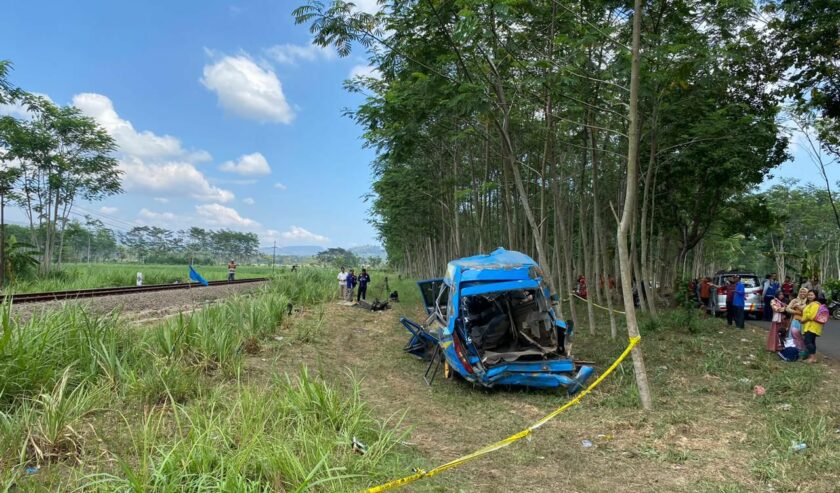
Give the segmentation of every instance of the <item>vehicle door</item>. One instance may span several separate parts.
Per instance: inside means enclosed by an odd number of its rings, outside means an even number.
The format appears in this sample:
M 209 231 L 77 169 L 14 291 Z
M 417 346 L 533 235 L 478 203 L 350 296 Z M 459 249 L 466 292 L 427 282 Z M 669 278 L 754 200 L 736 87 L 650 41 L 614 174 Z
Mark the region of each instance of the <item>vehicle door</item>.
M 745 309 L 755 311 L 760 310 L 763 306 L 762 290 L 763 290 L 761 283 L 757 276 L 743 276 L 742 279 L 745 289 Z
M 430 315 L 434 313 L 436 308 L 436 301 L 443 284 L 443 278 L 437 278 L 433 279 L 423 280 L 417 282 L 418 286 L 420 289 L 425 311 Z

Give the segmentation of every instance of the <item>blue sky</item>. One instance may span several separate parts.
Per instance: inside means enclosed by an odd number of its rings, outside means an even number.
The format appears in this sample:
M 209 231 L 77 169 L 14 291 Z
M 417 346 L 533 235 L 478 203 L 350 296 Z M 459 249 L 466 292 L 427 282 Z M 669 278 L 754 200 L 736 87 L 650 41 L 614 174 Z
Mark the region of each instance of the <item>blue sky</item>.
M 95 2 L 46 2 L 32 1 L 7 3 L 0 33 L 1 58 L 13 61 L 12 82 L 28 91 L 46 95 L 60 105 L 74 103 L 108 129 L 119 143 L 126 193 L 95 204 L 80 204 L 79 213 L 91 211 L 115 229 L 127 229 L 136 224 L 154 224 L 176 229 L 191 226 L 247 230 L 259 233 L 264 245 L 312 244 L 350 246 L 377 242 L 375 230 L 367 223 L 368 206 L 360 197 L 370 189 L 369 165 L 374 152 L 363 148 L 359 129 L 341 110 L 358 105 L 361 96 L 346 93 L 341 83 L 353 73 L 365 73 L 366 62 L 361 51 L 341 60 L 333 51 L 312 47 L 307 26 L 295 26 L 291 14 L 298 2 L 288 1 Z M 10 220 L 23 220 L 23 215 L 10 212 Z M 360 8 L 373 8 L 375 1 L 362 2 Z
M 42 94 L 61 104 L 75 104 L 109 130 L 120 144 L 125 194 L 94 204 L 80 204 L 77 214 L 91 213 L 116 230 L 127 230 L 134 225 L 151 224 L 177 229 L 194 226 L 243 230 L 259 233 L 263 246 L 312 244 L 346 247 L 377 242 L 375 230 L 368 224 L 368 206 L 360 197 L 369 191 L 372 151 L 363 148 L 359 128 L 341 112 L 360 103 L 360 96 L 346 93 L 341 83 L 353 74 L 366 74 L 369 69 L 360 51 L 342 60 L 333 50 L 314 47 L 306 26 L 295 26 L 290 12 L 301 2 L 290 0 L 236 2 L 226 1 L 128 2 L 106 1 L 47 2 L 32 0 L 6 4 L 0 34 L 0 58 L 14 62 L 11 82 L 29 91 Z M 796 159 L 779 167 L 772 182 L 786 176 L 819 183 L 818 173 L 799 144 L 790 149 Z M 360 9 L 372 10 L 376 0 L 357 0 Z M 10 210 L 10 220 L 23 221 L 23 215 Z M 832 181 L 840 179 L 836 166 L 831 175 Z

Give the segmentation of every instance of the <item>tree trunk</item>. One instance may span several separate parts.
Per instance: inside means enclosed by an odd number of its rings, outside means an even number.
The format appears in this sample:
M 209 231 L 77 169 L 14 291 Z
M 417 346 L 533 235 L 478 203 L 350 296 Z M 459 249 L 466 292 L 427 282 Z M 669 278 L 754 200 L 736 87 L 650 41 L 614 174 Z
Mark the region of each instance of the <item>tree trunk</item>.
M 634 303 L 632 293 L 631 262 L 628 244 L 628 235 L 636 207 L 636 199 L 638 184 L 638 149 L 639 143 L 638 132 L 639 64 L 640 37 L 642 6 L 642 0 L 635 0 L 633 22 L 631 76 L 629 110 L 628 147 L 626 190 L 624 206 L 617 234 L 617 240 L 622 278 L 622 286 L 628 333 L 632 339 L 639 336 Z M 632 349 L 635 376 L 643 409 L 652 410 L 652 399 L 640 343 Z

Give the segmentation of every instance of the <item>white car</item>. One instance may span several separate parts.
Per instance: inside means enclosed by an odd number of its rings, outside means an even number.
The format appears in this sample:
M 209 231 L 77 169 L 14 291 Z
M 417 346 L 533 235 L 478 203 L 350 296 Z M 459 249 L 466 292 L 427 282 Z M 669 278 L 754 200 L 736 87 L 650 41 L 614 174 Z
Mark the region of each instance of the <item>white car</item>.
M 716 311 L 724 314 L 727 310 L 726 302 L 727 292 L 726 287 L 731 277 L 738 276 L 745 287 L 745 314 L 752 314 L 760 319 L 763 314 L 763 303 L 761 282 L 758 276 L 753 273 L 738 271 L 730 271 L 726 272 L 718 272 L 712 278 L 712 283 L 718 287 L 716 291 Z

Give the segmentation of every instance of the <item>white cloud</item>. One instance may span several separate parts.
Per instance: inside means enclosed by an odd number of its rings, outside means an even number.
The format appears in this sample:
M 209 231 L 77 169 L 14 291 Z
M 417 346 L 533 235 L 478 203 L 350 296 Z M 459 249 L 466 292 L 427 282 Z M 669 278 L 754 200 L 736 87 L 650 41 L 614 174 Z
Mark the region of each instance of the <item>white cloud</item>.
M 233 227 L 252 228 L 259 227 L 259 223 L 251 219 L 242 217 L 235 209 L 215 203 L 196 206 L 196 211 L 199 217 L 203 218 L 208 224 L 217 226 L 228 227 Z
M 354 10 L 365 12 L 370 14 L 374 14 L 378 12 L 382 7 L 378 4 L 378 0 L 353 0 L 352 3 L 355 3 L 356 9 Z
M 168 198 L 162 197 L 154 197 L 153 200 L 160 203 L 169 203 L 170 200 Z
M 104 95 L 93 93 L 83 93 L 73 96 L 73 103 L 85 114 L 93 118 L 107 131 L 113 136 L 119 146 L 120 168 L 123 172 L 123 185 L 126 191 L 153 195 L 156 201 L 164 203 L 171 197 L 187 197 L 203 201 L 228 202 L 234 199 L 234 193 L 210 184 L 206 176 L 196 168 L 195 163 L 212 159 L 209 153 L 203 150 L 185 150 L 178 138 L 168 135 L 158 135 L 150 131 L 137 131 L 131 122 L 120 117 L 110 99 Z
M 330 240 L 325 236 L 313 233 L 301 227 L 292 225 L 289 231 L 281 232 L 281 237 L 287 240 L 296 241 L 303 241 L 317 243 L 325 243 Z
M 278 189 L 279 190 L 287 190 L 288 187 L 284 184 L 280 182 L 278 182 L 274 184 L 274 188 Z
M 280 81 L 271 69 L 260 67 L 245 55 L 239 56 L 226 56 L 217 62 L 204 67 L 203 76 L 200 80 L 205 87 L 217 94 L 219 104 L 227 111 L 242 118 L 251 119 L 261 122 L 272 122 L 290 124 L 294 118 L 294 114 L 284 95 Z
M 115 207 L 103 206 L 99 208 L 99 212 L 103 214 L 109 215 L 117 213 L 119 209 Z
M 158 212 L 149 210 L 143 207 L 138 213 L 138 217 L 147 221 L 154 222 L 165 222 L 170 223 L 176 221 L 180 219 L 177 215 L 171 212 Z
M 250 197 L 247 197 L 243 199 L 242 202 L 247 205 L 253 205 L 255 204 L 255 200 L 254 199 Z
M 124 172 L 123 179 L 123 185 L 127 191 L 138 192 L 156 196 L 181 197 L 185 196 L 204 201 L 228 202 L 234 199 L 233 193 L 210 184 L 205 176 L 192 164 L 187 162 L 175 161 L 153 164 L 148 164 L 137 158 L 128 158 L 120 161 L 120 169 Z
M 358 77 L 367 78 L 381 79 L 382 75 L 379 70 L 369 65 L 355 65 L 351 70 L 347 78 L 353 79 Z
M 271 173 L 271 169 L 265 157 L 260 152 L 250 154 L 242 155 L 236 162 L 232 161 L 228 161 L 222 164 L 219 168 L 221 171 L 234 173 L 246 176 L 251 176 L 266 175 Z
M 277 63 L 291 65 L 295 65 L 300 61 L 304 61 L 311 62 L 319 59 L 328 60 L 333 60 L 337 58 L 336 52 L 330 47 L 323 47 L 312 44 L 305 45 L 287 44 L 273 45 L 265 50 L 266 55 Z
M 147 130 L 138 132 L 130 122 L 120 117 L 115 110 L 112 101 L 104 95 L 93 93 L 82 93 L 74 96 L 71 102 L 85 114 L 95 119 L 115 139 L 120 151 L 128 155 L 144 158 L 184 158 L 194 161 L 205 161 L 211 158 L 208 152 L 202 150 L 189 152 L 182 148 L 180 140 L 170 135 L 159 135 Z

